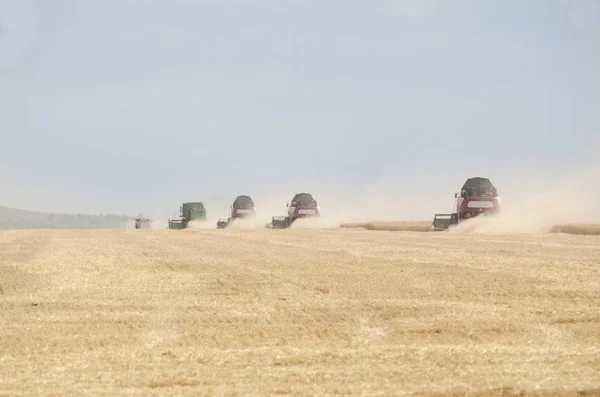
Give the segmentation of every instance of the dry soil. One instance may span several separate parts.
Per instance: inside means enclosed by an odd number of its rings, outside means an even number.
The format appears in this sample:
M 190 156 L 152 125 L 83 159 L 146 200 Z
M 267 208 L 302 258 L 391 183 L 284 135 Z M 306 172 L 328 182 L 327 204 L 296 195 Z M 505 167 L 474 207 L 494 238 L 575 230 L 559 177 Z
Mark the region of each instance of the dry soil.
M 0 395 L 23 396 L 106 395 L 306 395 L 417 396 L 473 395 L 600 396 L 600 237 L 559 234 L 489 234 L 378 232 L 359 229 L 221 230 L 192 230 L 176 231 L 147 229 L 111 231 L 13 231 L 0 233 Z

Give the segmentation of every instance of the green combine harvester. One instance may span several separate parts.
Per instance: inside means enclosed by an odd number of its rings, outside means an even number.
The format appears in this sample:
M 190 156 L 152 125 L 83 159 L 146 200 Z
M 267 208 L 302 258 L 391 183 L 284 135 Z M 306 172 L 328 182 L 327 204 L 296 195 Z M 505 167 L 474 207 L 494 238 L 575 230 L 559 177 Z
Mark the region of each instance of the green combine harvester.
M 206 210 L 202 202 L 188 202 L 181 205 L 180 210 L 180 214 L 179 218 L 175 219 L 169 219 L 168 224 L 169 229 L 184 229 L 188 227 L 188 223 L 192 221 L 206 221 Z

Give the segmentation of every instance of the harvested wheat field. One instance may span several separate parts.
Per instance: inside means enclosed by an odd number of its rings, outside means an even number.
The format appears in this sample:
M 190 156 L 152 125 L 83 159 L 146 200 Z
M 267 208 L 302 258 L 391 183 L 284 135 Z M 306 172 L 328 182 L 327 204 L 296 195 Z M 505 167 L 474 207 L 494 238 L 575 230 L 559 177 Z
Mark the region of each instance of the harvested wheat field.
M 99 395 L 234 395 L 489 396 L 600 396 L 600 238 L 562 234 L 488 234 L 379 232 L 357 229 L 268 230 L 145 230 L 99 231 L 23 231 L 0 232 L 0 395 L 30 396 Z

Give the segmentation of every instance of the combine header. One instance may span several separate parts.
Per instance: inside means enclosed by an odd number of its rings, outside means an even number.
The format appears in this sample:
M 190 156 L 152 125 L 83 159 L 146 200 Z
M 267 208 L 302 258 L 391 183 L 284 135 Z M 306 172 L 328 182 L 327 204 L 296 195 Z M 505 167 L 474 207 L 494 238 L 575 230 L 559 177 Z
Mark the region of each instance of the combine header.
M 289 228 L 293 222 L 300 218 L 310 218 L 314 217 L 316 218 L 320 217 L 320 209 L 311 194 L 305 193 L 298 193 L 292 198 L 291 203 L 287 204 L 288 210 L 287 216 L 274 216 L 272 219 L 271 227 L 276 229 L 285 228 Z
M 246 219 L 255 215 L 256 214 L 255 205 L 253 201 L 250 196 L 240 195 L 235 199 L 233 203 L 230 207 L 230 216 L 226 219 L 219 219 L 217 222 L 217 229 L 226 228 L 233 220 L 238 219 Z
M 188 202 L 181 205 L 180 210 L 180 214 L 179 218 L 173 219 L 169 219 L 168 224 L 169 229 L 184 229 L 188 227 L 188 223 L 192 221 L 206 221 L 206 210 L 202 202 Z
M 467 179 L 462 188 L 460 195 L 456 192 L 455 197 L 455 205 L 453 213 L 441 214 L 435 214 L 432 224 L 433 231 L 442 231 L 454 226 L 465 220 L 473 218 L 477 216 L 498 213 L 500 209 L 499 197 L 498 192 L 489 179 L 478 177 Z
M 146 218 L 135 218 L 135 229 L 138 229 L 151 228 L 151 220 Z

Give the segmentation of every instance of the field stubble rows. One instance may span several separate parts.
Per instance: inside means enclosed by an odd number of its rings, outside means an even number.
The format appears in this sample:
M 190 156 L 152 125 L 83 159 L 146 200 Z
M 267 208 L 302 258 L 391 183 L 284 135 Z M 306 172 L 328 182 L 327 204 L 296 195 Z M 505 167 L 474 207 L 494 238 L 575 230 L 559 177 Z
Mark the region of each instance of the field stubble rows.
M 0 233 L 0 395 L 79 395 L 83 393 L 143 395 L 400 395 L 443 395 L 449 392 L 467 395 L 499 395 L 522 392 L 526 395 L 598 395 L 600 389 L 600 246 L 598 237 L 557 234 L 478 234 L 378 232 L 357 229 L 257 230 L 22 231 Z
M 377 222 L 342 223 L 339 227 L 346 228 L 362 228 L 367 230 L 384 231 L 401 231 L 424 232 L 433 232 L 430 222 L 420 221 L 422 222 L 390 221 L 381 221 Z M 600 235 L 600 224 L 558 224 L 556 225 L 548 225 L 546 231 L 552 233 L 559 233 L 579 235 Z M 519 225 L 512 225 L 515 230 L 519 230 Z

